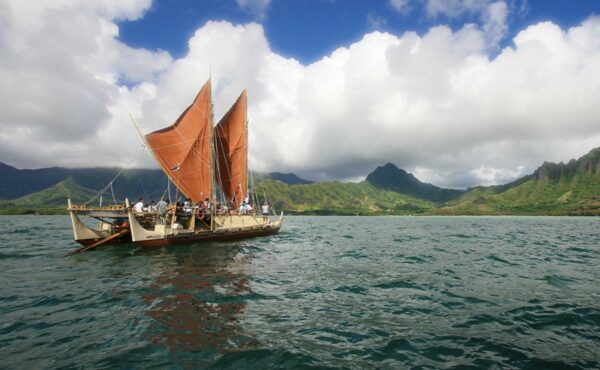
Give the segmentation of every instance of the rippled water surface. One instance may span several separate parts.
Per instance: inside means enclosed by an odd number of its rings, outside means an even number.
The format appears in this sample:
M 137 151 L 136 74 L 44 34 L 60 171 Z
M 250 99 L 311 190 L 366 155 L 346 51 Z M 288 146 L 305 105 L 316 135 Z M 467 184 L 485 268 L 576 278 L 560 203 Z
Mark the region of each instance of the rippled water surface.
M 78 246 L 72 241 L 69 219 L 63 216 L 0 217 L 0 368 L 272 368 L 454 368 L 600 368 L 600 218 L 434 217 L 287 217 L 281 234 L 236 242 L 202 244 L 147 250 L 132 246 L 113 246 L 70 257 L 63 255 Z

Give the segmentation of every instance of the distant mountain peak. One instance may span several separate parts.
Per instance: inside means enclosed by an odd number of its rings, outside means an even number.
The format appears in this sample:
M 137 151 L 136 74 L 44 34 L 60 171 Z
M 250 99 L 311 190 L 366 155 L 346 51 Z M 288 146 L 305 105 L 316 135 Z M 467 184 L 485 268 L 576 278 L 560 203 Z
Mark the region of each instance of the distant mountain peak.
M 385 187 L 389 185 L 397 184 L 399 182 L 407 182 L 423 184 L 413 175 L 391 163 L 387 162 L 384 166 L 379 166 L 371 173 L 367 176 L 366 180 L 373 185 L 379 185 L 379 187 Z
M 399 193 L 411 195 L 423 199 L 441 202 L 450 200 L 459 197 L 463 192 L 458 190 L 440 188 L 430 184 L 421 182 L 412 174 L 407 172 L 391 163 L 387 163 L 383 166 L 377 167 L 374 171 L 367 176 L 366 181 L 376 187 L 394 191 Z
M 390 169 L 394 169 L 404 171 L 392 163 L 391 162 L 387 162 L 383 167 L 377 167 L 379 168 Z

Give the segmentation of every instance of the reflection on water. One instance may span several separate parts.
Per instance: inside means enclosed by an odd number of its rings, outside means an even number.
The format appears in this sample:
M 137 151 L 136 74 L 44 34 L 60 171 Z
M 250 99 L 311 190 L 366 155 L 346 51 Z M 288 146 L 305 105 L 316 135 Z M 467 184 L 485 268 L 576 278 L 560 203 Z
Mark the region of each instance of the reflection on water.
M 150 343 L 167 346 L 174 356 L 178 353 L 197 354 L 195 361 L 213 361 L 215 356 L 232 351 L 245 350 L 256 346 L 256 341 L 244 335 L 239 319 L 245 308 L 243 297 L 251 293 L 248 277 L 245 273 L 245 268 L 251 261 L 252 255 L 244 252 L 243 244 L 227 245 L 210 245 L 182 247 L 186 250 L 165 249 L 163 253 L 172 261 L 168 266 L 176 266 L 173 270 L 166 269 L 148 288 L 142 299 L 151 307 L 145 313 L 153 319 L 150 329 L 151 334 Z

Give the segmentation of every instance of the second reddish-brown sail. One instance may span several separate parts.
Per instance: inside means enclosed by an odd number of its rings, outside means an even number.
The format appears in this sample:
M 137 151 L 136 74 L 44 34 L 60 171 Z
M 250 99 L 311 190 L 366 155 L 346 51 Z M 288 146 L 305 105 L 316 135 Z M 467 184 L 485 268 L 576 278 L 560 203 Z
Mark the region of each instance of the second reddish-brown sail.
M 237 208 L 247 195 L 247 129 L 246 125 L 247 103 L 246 91 L 243 91 L 235 103 L 219 122 L 215 129 L 215 148 L 217 159 L 217 169 L 216 178 L 221 187 L 228 202 Z

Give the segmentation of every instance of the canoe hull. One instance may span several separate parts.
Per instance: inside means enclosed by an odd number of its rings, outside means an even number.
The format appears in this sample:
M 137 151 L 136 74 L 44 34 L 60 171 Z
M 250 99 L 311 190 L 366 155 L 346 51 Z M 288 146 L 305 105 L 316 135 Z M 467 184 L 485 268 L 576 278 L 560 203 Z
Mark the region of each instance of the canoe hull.
M 153 248 L 181 244 L 188 244 L 202 242 L 233 240 L 277 234 L 282 226 L 283 214 L 277 219 L 253 215 L 223 215 L 215 216 L 214 226 L 212 230 L 205 224 L 200 224 L 199 220 L 188 221 L 188 228 L 182 228 L 180 223 L 164 224 L 153 222 L 148 225 L 148 218 L 134 213 L 131 207 L 121 210 L 95 210 L 81 209 L 72 206 L 69 201 L 69 208 L 75 241 L 85 247 L 92 246 L 97 243 L 100 245 L 133 244 L 143 247 Z M 97 229 L 87 226 L 78 218 L 78 213 L 86 214 L 101 220 Z M 125 226 L 115 227 L 115 222 L 104 221 L 110 219 L 128 220 Z M 116 235 L 120 230 L 128 231 L 122 235 Z M 158 217 L 150 217 L 150 219 L 156 221 Z M 144 227 L 139 220 L 144 221 Z
M 142 241 L 132 242 L 136 245 L 147 248 L 152 248 L 183 244 L 188 244 L 209 241 L 223 241 L 243 239 L 278 234 L 280 227 L 275 228 L 259 230 L 240 231 L 232 232 L 214 233 L 198 235 L 192 235 L 182 236 L 182 235 L 167 237 L 169 238 Z M 126 235 L 122 237 L 106 243 L 107 245 L 128 244 L 132 243 L 131 235 Z M 88 239 L 77 240 L 75 241 L 83 246 L 89 246 L 101 240 L 101 238 Z
M 280 228 L 274 228 L 255 230 L 239 231 L 215 233 L 209 233 L 189 235 L 183 235 L 171 236 L 161 239 L 137 241 L 133 242 L 136 245 L 149 248 L 161 247 L 182 244 L 189 244 L 207 241 L 222 241 L 242 239 L 277 234 Z

